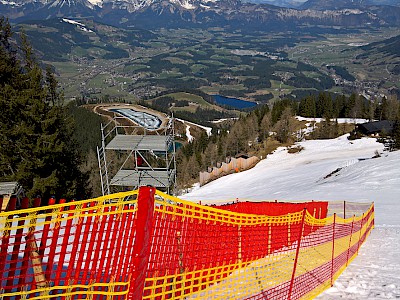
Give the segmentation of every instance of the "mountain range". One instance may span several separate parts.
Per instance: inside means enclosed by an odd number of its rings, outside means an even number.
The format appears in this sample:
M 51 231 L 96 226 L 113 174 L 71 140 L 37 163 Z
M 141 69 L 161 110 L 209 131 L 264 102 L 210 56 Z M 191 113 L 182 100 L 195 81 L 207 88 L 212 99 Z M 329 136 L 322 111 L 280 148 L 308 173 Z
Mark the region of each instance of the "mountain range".
M 305 9 L 326 10 L 335 10 L 347 8 L 347 9 L 351 8 L 356 9 L 364 8 L 368 8 L 368 6 L 379 6 L 383 5 L 388 6 L 400 6 L 400 2 L 396 0 L 308 0 L 298 7 L 301 9 Z
M 307 0 L 247 0 L 246 2 L 261 4 L 268 4 L 280 7 L 293 8 L 297 8 L 301 6 Z
M 243 2 L 237 0 L 99 0 L 0 0 L 0 13 L 15 22 L 30 20 L 43 20 L 57 17 L 86 18 L 116 26 L 129 28 L 135 26 L 149 29 L 163 27 L 183 27 L 200 26 L 205 27 L 226 25 L 250 28 L 267 29 L 280 28 L 278 29 L 291 28 L 301 25 L 353 26 L 385 26 L 400 26 L 400 7 L 383 5 L 366 5 L 380 2 L 387 4 L 395 4 L 394 0 L 309 0 L 301 5 L 299 9 L 280 7 L 274 5 Z M 287 6 L 295 6 L 300 3 L 293 0 L 264 0 L 273 4 Z

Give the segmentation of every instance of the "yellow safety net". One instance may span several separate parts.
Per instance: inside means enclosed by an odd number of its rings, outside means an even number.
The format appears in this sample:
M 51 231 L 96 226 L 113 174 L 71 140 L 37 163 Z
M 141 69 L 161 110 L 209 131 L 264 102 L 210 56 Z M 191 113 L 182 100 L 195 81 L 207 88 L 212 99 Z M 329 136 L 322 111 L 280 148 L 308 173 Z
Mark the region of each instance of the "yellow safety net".
M 0 212 L 0 299 L 86 299 L 311 299 L 329 287 L 356 256 L 361 245 L 365 240 L 374 224 L 374 204 L 342 202 L 305 202 L 301 203 L 251 202 L 236 202 L 228 205 L 206 206 L 183 200 L 160 192 L 151 187 L 143 187 L 138 190 L 86 200 L 18 210 Z

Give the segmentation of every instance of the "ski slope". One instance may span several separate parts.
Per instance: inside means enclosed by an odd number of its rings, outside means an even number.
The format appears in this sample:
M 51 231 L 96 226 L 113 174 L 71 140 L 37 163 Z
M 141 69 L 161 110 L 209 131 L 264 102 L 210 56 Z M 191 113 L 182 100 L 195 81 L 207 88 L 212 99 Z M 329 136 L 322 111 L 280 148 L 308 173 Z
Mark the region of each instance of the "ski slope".
M 364 202 L 375 202 L 375 228 L 361 249 L 358 256 L 333 285 L 316 299 L 400 299 L 400 151 L 388 153 L 383 151 L 383 146 L 371 137 L 352 141 L 347 140 L 348 135 L 329 140 L 313 140 L 297 143 L 304 148 L 300 153 L 288 154 L 286 148 L 280 148 L 256 165 L 253 169 L 223 177 L 202 187 L 196 187 L 189 193 L 181 196 L 182 199 L 205 203 L 228 202 L 238 198 L 242 200 L 340 200 Z M 381 153 L 381 157 L 373 158 L 377 152 Z

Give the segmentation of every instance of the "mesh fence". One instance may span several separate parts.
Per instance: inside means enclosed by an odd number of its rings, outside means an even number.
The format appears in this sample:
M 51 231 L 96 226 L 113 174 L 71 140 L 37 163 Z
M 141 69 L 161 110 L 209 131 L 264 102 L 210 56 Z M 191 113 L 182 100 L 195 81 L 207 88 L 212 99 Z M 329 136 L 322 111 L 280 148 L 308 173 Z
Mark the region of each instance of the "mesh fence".
M 143 187 L 138 190 L 94 199 L 12 211 L 12 202 L 9 211 L 0 213 L 0 236 L 1 240 L 0 265 L 0 298 L 7 299 L 236 299 L 310 299 L 329 287 L 355 256 L 373 226 L 373 204 L 313 202 L 301 203 L 242 202 L 216 206 L 205 206 L 178 199 L 148 187 Z M 327 217 L 329 211 L 335 211 L 332 216 Z M 21 206 L 28 206 L 26 198 Z M 361 213 L 349 215 L 357 210 Z
M 4 212 L 0 214 L 0 235 L 1 239 L 0 256 L 0 298 L 7 299 L 54 299 L 54 295 L 68 296 L 78 299 L 100 295 L 105 299 L 121 299 L 129 292 L 129 281 L 133 266 L 133 247 L 136 231 L 137 191 L 123 194 L 116 194 L 112 198 L 80 201 L 35 208 Z M 28 199 L 22 199 L 22 206 L 28 206 Z M 9 206 L 15 206 L 15 199 L 11 199 Z

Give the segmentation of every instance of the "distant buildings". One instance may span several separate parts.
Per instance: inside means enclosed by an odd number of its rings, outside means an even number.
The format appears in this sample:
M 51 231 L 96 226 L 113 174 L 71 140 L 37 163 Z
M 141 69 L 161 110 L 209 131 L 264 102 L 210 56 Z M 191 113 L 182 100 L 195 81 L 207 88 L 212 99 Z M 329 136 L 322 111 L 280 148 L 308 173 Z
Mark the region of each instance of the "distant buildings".
M 365 135 L 372 135 L 379 136 L 383 134 L 386 135 L 390 135 L 392 134 L 394 129 L 395 121 L 383 120 L 382 121 L 378 121 L 370 122 L 365 123 L 356 125 L 356 131 L 361 133 Z

